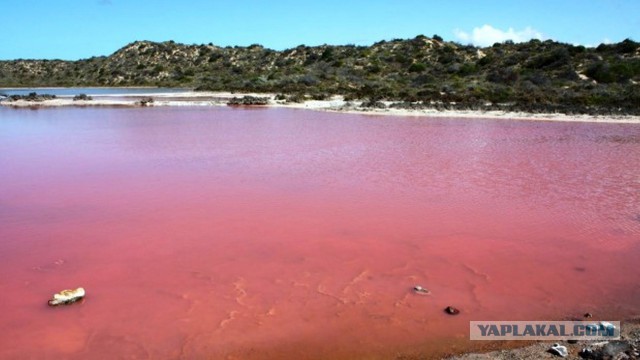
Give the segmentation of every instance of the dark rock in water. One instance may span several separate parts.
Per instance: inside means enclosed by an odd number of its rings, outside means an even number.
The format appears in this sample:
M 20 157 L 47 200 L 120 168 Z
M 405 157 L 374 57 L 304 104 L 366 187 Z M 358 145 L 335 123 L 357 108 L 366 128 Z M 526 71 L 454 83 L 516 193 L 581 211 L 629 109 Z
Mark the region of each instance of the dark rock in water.
M 449 306 L 444 309 L 444 310 L 447 314 L 452 315 L 456 315 L 460 313 L 460 310 L 454 307 L 450 306 Z
M 136 104 L 143 107 L 152 105 L 154 103 L 154 99 L 150 97 L 145 97 L 138 101 Z
M 568 355 L 568 350 L 566 347 L 556 343 L 547 351 L 555 355 L 563 357 L 567 357 Z
M 584 317 L 587 318 L 591 318 L 594 316 L 590 313 L 588 312 L 584 314 Z

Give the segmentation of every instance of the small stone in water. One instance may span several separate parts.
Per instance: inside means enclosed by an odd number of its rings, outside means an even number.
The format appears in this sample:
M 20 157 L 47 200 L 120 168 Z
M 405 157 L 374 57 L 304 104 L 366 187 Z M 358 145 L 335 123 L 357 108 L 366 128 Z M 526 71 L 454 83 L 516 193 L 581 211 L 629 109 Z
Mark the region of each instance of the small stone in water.
M 452 315 L 456 315 L 460 313 L 460 310 L 454 307 L 450 306 L 448 306 L 445 310 L 446 313 Z
M 77 301 L 83 298 L 86 294 L 84 288 L 80 287 L 74 290 L 63 290 L 58 293 L 53 295 L 53 298 L 48 301 L 48 305 L 55 306 L 63 304 L 69 304 Z
M 417 286 L 414 286 L 413 290 L 417 293 L 424 295 L 429 294 L 430 292 L 429 290 L 419 285 L 415 285 Z

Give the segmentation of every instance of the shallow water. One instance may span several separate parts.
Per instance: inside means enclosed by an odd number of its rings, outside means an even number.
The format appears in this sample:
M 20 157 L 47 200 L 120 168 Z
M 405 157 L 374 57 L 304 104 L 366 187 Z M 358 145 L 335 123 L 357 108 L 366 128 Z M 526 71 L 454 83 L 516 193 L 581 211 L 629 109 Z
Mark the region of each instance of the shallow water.
M 640 125 L 516 121 L 374 117 L 284 109 L 174 108 L 72 108 L 21 110 L 0 108 L 0 302 L 4 310 L 0 327 L 0 358 L 231 358 L 407 358 L 477 349 L 484 344 L 468 342 L 469 320 L 560 320 L 591 312 L 598 318 L 617 320 L 640 314 L 640 272 L 636 263 L 640 252 Z M 54 292 L 83 285 L 88 297 L 80 304 L 50 309 L 45 303 Z M 410 290 L 417 283 L 431 290 L 430 296 L 415 295 Z M 448 304 L 462 309 L 455 318 L 442 311 Z

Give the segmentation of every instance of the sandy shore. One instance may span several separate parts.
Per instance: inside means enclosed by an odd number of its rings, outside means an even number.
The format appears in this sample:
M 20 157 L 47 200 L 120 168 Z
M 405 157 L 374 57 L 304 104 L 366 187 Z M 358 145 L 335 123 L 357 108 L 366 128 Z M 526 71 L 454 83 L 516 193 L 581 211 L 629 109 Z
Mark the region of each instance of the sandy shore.
M 120 94 L 94 95 L 91 101 L 74 101 L 72 96 L 59 96 L 54 99 L 34 102 L 25 100 L 11 101 L 7 99 L 0 101 L 0 105 L 19 108 L 74 106 L 140 106 L 140 101 L 146 98 L 152 98 L 153 102 L 146 106 L 226 106 L 227 102 L 234 97 L 241 97 L 246 95 L 270 98 L 267 106 L 347 113 L 351 113 L 371 115 L 381 115 L 452 118 L 479 118 L 576 122 L 629 123 L 640 123 L 640 116 L 604 116 L 526 113 L 522 112 L 487 111 L 440 110 L 434 109 L 421 109 L 417 110 L 389 108 L 390 102 L 385 103 L 386 109 L 363 108 L 359 106 L 360 102 L 349 103 L 339 96 L 335 96 L 327 100 L 311 100 L 300 103 L 289 103 L 285 101 L 274 100 L 276 94 L 262 94 L 219 92 L 180 92 L 176 93 Z

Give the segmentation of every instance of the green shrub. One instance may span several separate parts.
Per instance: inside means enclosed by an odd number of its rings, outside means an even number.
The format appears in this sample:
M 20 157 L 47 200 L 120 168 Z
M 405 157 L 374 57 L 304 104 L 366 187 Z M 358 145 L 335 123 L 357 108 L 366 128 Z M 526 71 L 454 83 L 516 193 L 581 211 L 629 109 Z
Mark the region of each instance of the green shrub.
M 464 62 L 466 63 L 462 64 L 458 71 L 458 73 L 462 76 L 467 76 L 473 74 L 475 74 L 478 70 L 475 64 L 468 62 Z
M 83 93 L 76 95 L 73 97 L 73 101 L 80 101 L 78 100 L 87 101 L 92 100 L 92 97 L 87 95 Z
M 600 83 L 605 83 L 623 82 L 632 78 L 635 74 L 634 68 L 631 64 L 624 62 L 607 63 L 600 61 L 590 65 L 585 72 L 587 76 L 595 80 Z
M 495 61 L 494 57 L 490 55 L 487 55 L 477 60 L 476 64 L 481 67 L 483 67 L 494 63 Z
M 617 53 L 627 54 L 631 54 L 636 52 L 638 49 L 640 45 L 638 42 L 633 41 L 629 39 L 626 39 L 621 42 L 617 44 L 614 45 L 614 48 Z
M 323 51 L 321 56 L 320 58 L 321 60 L 326 62 L 330 62 L 333 60 L 334 56 L 334 52 L 333 48 L 329 47 Z
M 487 74 L 486 79 L 491 82 L 501 84 L 512 84 L 517 81 L 519 76 L 517 71 L 511 67 L 506 68 L 502 68 L 494 69 Z
M 409 72 L 414 73 L 418 72 L 422 72 L 426 70 L 426 65 L 422 63 L 413 63 L 408 69 Z
M 566 48 L 562 47 L 554 50 L 550 52 L 546 52 L 533 57 L 530 61 L 527 62 L 526 67 L 533 69 L 556 68 L 560 67 L 569 63 L 571 59 L 571 56 L 569 52 Z

